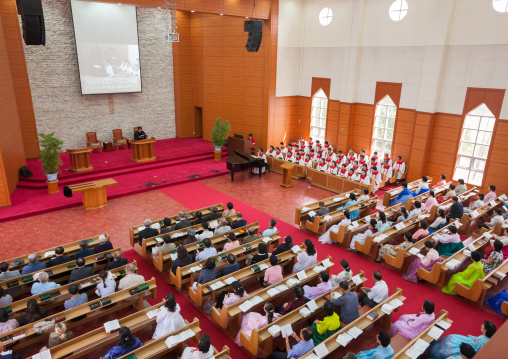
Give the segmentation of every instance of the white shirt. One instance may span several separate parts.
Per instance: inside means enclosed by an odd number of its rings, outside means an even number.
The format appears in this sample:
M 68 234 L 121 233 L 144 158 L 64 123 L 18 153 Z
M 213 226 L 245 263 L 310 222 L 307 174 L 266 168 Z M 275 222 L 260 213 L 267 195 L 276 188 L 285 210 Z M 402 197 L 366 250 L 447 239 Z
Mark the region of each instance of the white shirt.
M 310 256 L 309 256 L 305 250 L 297 255 L 297 260 L 298 262 L 294 265 L 293 269 L 293 273 L 295 273 L 305 269 L 317 263 L 317 251 L 314 255 Z
M 446 218 L 445 218 L 438 216 L 436 219 L 429 227 L 433 228 L 437 228 L 439 226 L 444 223 L 446 223 Z
M 183 318 L 180 314 L 180 306 L 177 304 L 174 312 L 170 312 L 169 309 L 164 306 L 160 308 L 156 318 L 157 326 L 153 335 L 152 339 L 157 339 L 165 335 L 181 328 L 185 326 L 186 324 Z
M 199 240 L 204 240 L 205 238 L 209 238 L 213 236 L 213 232 L 211 231 L 204 231 L 200 234 L 195 237 Z
M 101 297 L 105 297 L 114 293 L 115 293 L 116 287 L 116 283 L 114 280 L 106 278 L 105 282 L 106 284 L 106 288 L 104 288 L 104 282 L 100 282 L 97 286 L 97 290 L 101 293 Z
M 493 217 L 490 222 L 493 227 L 495 224 L 504 222 L 504 218 L 501 215 L 497 215 Z
M 413 210 L 409 212 L 409 214 L 408 218 L 412 218 L 413 217 L 421 214 L 421 208 L 417 208 L 413 209 Z
M 472 209 L 476 209 L 481 207 L 485 204 L 482 200 L 478 199 L 479 200 L 474 201 L 470 207 L 468 208 Z
M 429 189 L 428 183 L 426 182 L 422 182 L 418 187 L 415 192 L 415 193 L 419 193 L 422 189 Z
M 380 303 L 388 298 L 388 288 L 386 283 L 382 280 L 379 281 L 375 283 L 375 284 L 368 293 L 368 298 L 372 300 L 377 303 Z

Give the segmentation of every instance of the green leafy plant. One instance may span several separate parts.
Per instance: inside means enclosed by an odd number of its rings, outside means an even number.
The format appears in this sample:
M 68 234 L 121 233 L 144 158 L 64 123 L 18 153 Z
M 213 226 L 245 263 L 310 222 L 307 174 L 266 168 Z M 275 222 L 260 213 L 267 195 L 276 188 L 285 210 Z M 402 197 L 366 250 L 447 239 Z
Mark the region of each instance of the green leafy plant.
M 41 148 L 39 158 L 42 163 L 42 168 L 45 174 L 50 174 L 59 173 L 61 172 L 57 169 L 62 165 L 62 161 L 60 157 L 62 150 L 63 141 L 55 137 L 53 133 L 48 134 L 40 133 L 37 135 L 41 138 L 40 143 Z
M 212 144 L 216 147 L 221 147 L 227 137 L 230 127 L 229 121 L 223 121 L 221 117 L 220 117 L 215 120 L 214 125 L 211 132 L 212 138 Z

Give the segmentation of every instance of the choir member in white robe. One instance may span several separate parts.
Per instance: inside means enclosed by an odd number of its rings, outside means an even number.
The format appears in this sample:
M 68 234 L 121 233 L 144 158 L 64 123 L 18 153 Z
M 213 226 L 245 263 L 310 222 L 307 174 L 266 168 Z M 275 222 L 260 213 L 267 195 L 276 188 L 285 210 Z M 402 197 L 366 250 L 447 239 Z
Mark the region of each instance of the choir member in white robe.
M 355 181 L 357 181 L 357 175 L 354 171 L 353 168 L 350 168 L 348 171 L 347 179 Z
M 330 232 L 338 233 L 341 226 L 347 226 L 351 223 L 349 210 L 345 209 L 343 213 L 344 215 L 344 219 L 340 220 L 342 221 L 335 225 L 331 226 L 323 235 L 319 237 L 319 241 L 323 244 L 332 244 L 333 242 L 330 236 Z
M 355 173 L 361 173 L 361 167 L 359 165 L 358 161 L 354 161 L 353 164 L 352 170 L 353 169 Z
M 310 159 L 308 159 L 308 155 L 304 156 L 300 156 L 300 158 L 298 162 L 298 164 L 302 165 L 303 166 L 307 166 L 307 161 L 306 163 L 307 158 L 310 163 L 312 163 L 312 161 L 310 161 Z
M 330 146 L 327 151 L 327 157 L 332 159 L 332 161 L 336 161 L 337 159 L 337 157 L 335 153 L 334 153 L 332 148 Z
M 307 142 L 305 141 L 303 137 L 300 137 L 299 144 L 301 148 L 305 148 L 307 146 Z
M 309 168 L 313 168 L 313 161 L 311 159 L 309 154 L 307 154 L 305 160 L 304 159 L 305 163 L 304 165 Z
M 365 159 L 368 159 L 369 157 L 370 156 L 366 153 L 365 149 L 362 149 L 359 155 L 363 155 Z
M 324 149 L 327 153 L 331 148 L 332 153 L 333 151 L 333 147 L 327 142 L 329 141 L 325 141 L 324 144 Z
M 323 152 L 321 151 L 317 151 L 316 160 L 316 162 L 319 162 L 317 163 L 321 162 L 321 159 L 325 159 L 324 155 L 323 157 Z
M 400 179 L 402 179 L 402 174 L 404 174 L 406 170 L 406 168 L 405 164 L 402 160 L 402 157 L 398 155 L 397 160 L 393 165 L 393 169 L 394 171 L 397 170 L 397 176 L 396 183 L 398 184 Z
M 372 157 L 371 160 L 368 165 L 369 170 L 370 170 L 374 167 L 378 167 L 378 160 L 376 158 Z
M 270 148 L 266 153 L 267 157 L 268 156 L 274 157 L 275 155 L 275 151 L 276 153 L 274 146 L 270 146 Z
M 338 169 L 337 165 L 335 161 L 332 161 L 330 165 L 328 167 L 328 173 L 336 175 L 338 174 Z
M 387 161 L 390 166 L 392 165 L 392 161 L 391 158 L 390 158 L 388 153 L 385 153 L 384 155 L 383 162 L 386 161 Z
M 366 158 L 368 158 L 363 155 L 360 155 L 358 159 L 358 163 L 360 167 L 363 167 L 363 165 L 368 165 Z
M 379 186 L 382 181 L 382 176 L 380 172 L 378 171 L 376 166 L 375 166 L 371 168 L 370 176 L 371 176 L 373 181 L 374 181 L 373 193 L 377 191 L 379 188 Z
M 348 157 L 351 162 L 353 162 L 357 160 L 357 156 L 354 152 L 352 148 L 349 148 Z
M 361 174 L 362 175 L 358 176 L 358 181 L 361 183 L 368 185 L 370 185 L 370 179 L 368 175 L 366 170 L 362 170 Z
M 292 152 L 293 151 L 289 151 L 286 153 L 286 157 L 285 160 L 289 162 L 294 162 L 295 160 L 295 158 Z
M 327 172 L 327 166 L 324 158 L 322 158 L 318 165 L 316 169 L 323 172 Z
M 284 155 L 278 146 L 276 149 L 275 156 L 273 157 L 278 158 L 284 160 Z
M 363 233 L 359 233 L 353 236 L 350 242 L 350 248 L 347 249 L 350 251 L 356 252 L 355 247 L 355 243 L 357 242 L 363 244 L 364 244 L 368 236 L 371 236 L 377 232 L 376 225 L 377 225 L 377 221 L 375 219 L 371 219 L 369 223 L 368 229 L 364 232 Z
M 337 158 L 336 162 L 337 160 L 338 165 L 340 165 L 345 162 L 346 157 L 340 149 L 337 156 Z
M 345 164 L 342 164 L 340 169 L 338 173 L 338 177 L 339 176 L 343 178 L 347 178 L 348 172 L 348 171 Z
M 317 161 L 317 156 L 314 149 L 311 149 L 310 154 L 309 152 L 310 158 L 313 162 L 315 162 Z
M 333 161 L 333 158 L 329 157 L 328 154 L 325 154 L 324 158 L 325 158 L 326 165 L 329 167 Z
M 312 137 L 309 137 L 309 142 L 308 140 L 307 146 L 311 147 L 309 148 L 314 148 L 315 143 L 313 141 Z
M 387 182 L 389 178 L 393 177 L 393 173 L 392 168 L 386 160 L 385 160 L 380 172 L 386 176 Z
M 267 161 L 265 153 L 263 153 L 263 149 L 260 147 L 257 152 L 256 157 L 260 159 L 263 159 L 266 164 L 267 162 Z M 259 172 L 259 168 L 254 168 L 253 171 L 253 173 L 258 174 Z M 265 171 L 265 167 L 262 168 L 262 173 L 266 172 Z
M 281 142 L 280 144 L 280 148 L 281 152 L 285 155 L 287 153 L 288 149 L 284 144 L 284 142 Z
M 303 161 L 303 159 L 300 155 L 299 152 L 294 158 L 294 163 L 297 164 L 301 164 L 301 161 Z
M 353 167 L 353 162 L 351 162 L 349 158 L 346 158 L 346 163 L 345 161 L 346 167 L 347 171 L 348 170 Z

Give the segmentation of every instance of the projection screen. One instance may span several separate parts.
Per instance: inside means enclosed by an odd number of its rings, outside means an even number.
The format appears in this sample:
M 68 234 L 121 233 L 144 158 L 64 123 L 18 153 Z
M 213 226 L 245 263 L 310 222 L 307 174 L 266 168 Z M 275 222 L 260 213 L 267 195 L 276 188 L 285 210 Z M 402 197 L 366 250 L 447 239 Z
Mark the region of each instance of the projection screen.
M 71 6 L 73 19 L 79 71 L 82 95 L 97 94 L 126 93 L 141 92 L 141 79 L 136 10 L 135 6 L 106 3 L 71 0 Z

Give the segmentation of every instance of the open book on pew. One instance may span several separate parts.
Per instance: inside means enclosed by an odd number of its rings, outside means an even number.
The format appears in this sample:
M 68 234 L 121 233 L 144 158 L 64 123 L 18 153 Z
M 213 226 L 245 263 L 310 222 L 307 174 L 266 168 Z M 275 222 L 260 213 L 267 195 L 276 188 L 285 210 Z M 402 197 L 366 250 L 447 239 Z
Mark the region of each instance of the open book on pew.
M 52 359 L 50 348 L 46 350 L 33 355 L 32 358 L 33 359 Z
M 190 329 L 188 329 L 176 335 L 171 336 L 166 339 L 165 343 L 169 349 L 170 348 L 171 348 L 177 344 L 181 343 L 194 336 L 196 334 Z

